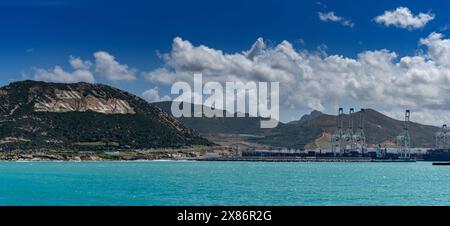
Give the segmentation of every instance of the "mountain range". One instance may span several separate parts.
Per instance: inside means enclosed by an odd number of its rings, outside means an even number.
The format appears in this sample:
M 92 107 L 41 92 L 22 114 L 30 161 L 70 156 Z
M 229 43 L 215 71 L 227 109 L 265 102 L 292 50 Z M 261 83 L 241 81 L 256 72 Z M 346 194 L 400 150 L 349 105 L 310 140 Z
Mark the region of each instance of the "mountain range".
M 315 110 L 308 114 L 304 115 L 298 120 L 292 121 L 288 123 L 280 123 L 276 128 L 270 129 L 259 129 L 259 123 L 261 118 L 255 117 L 231 118 L 179 118 L 179 120 L 188 126 L 198 131 L 203 135 L 214 138 L 211 134 L 223 134 L 221 133 L 233 134 L 236 136 L 244 134 L 253 136 L 240 136 L 243 140 L 272 147 L 302 149 L 315 149 L 322 148 L 326 149 L 331 147 L 331 135 L 336 129 L 336 124 L 337 116 L 325 114 Z M 395 147 L 395 138 L 403 131 L 404 121 L 389 117 L 373 109 L 365 109 L 365 124 L 364 124 L 367 143 L 369 147 L 381 144 L 390 147 Z M 434 134 L 439 128 L 434 126 L 424 125 L 410 121 L 408 125 L 413 147 L 434 147 Z M 165 102 L 153 103 L 164 111 L 170 113 L 171 101 Z M 347 129 L 350 118 L 348 114 L 344 114 L 343 118 L 343 130 Z M 354 128 L 359 127 L 359 122 L 360 112 L 354 112 Z

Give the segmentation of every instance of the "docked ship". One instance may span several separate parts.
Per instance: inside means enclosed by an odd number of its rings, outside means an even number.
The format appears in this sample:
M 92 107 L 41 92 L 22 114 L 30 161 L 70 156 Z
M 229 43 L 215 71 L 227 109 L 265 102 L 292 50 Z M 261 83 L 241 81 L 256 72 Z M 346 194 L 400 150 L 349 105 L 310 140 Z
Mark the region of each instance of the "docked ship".
M 446 124 L 444 124 L 441 128 L 440 130 L 435 133 L 435 138 L 436 146 L 434 149 L 428 150 L 426 154 L 423 155 L 423 159 L 426 161 L 450 161 L 450 133 Z
M 432 150 L 428 150 L 426 154 L 423 155 L 423 159 L 426 161 L 450 161 L 450 149 L 430 149 Z

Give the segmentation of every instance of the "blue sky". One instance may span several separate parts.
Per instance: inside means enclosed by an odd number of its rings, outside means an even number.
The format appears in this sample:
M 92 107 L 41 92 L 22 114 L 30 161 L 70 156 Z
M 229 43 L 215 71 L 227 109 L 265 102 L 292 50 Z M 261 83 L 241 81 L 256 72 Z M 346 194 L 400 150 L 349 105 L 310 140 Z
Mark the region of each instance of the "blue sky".
M 211 1 L 202 0 L 192 1 L 137 1 L 133 0 L 121 1 L 79 0 L 75 1 L 31 0 L 0 0 L 0 71 L 1 85 L 25 78 L 33 78 L 36 68 L 50 69 L 58 64 L 65 70 L 71 71 L 68 61 L 69 56 L 79 57 L 84 60 L 94 61 L 93 52 L 105 51 L 114 56 L 119 63 L 137 69 L 136 80 L 130 81 L 110 81 L 96 76 L 96 81 L 120 87 L 138 95 L 151 88 L 158 86 L 162 96 L 167 94 L 170 87 L 144 80 L 141 73 L 154 70 L 166 64 L 156 53 L 167 53 L 171 51 L 173 39 L 177 37 L 187 40 L 195 46 L 202 45 L 229 53 L 241 52 L 249 49 L 258 37 L 263 37 L 267 45 L 275 46 L 284 40 L 290 41 L 296 49 L 317 50 L 318 46 L 327 46 L 326 50 L 329 55 L 335 54 L 353 58 L 363 51 L 385 49 L 396 52 L 399 56 L 414 55 L 425 47 L 418 45 L 420 38 L 426 38 L 431 32 L 438 32 L 444 35 L 448 34 L 446 26 L 450 25 L 450 1 L 338 1 L 282 1 L 278 0 L 258 1 L 243 0 Z M 401 6 L 409 8 L 413 14 L 424 13 L 433 14 L 434 18 L 421 28 L 413 29 L 404 29 L 375 22 L 374 18 L 388 10 L 393 10 Z M 353 27 L 344 26 L 339 22 L 321 21 L 318 12 L 333 12 L 338 16 L 354 23 Z M 300 111 L 285 117 L 296 118 Z M 330 111 L 335 106 L 325 106 L 324 111 Z M 353 100 L 341 100 L 343 104 L 353 103 Z

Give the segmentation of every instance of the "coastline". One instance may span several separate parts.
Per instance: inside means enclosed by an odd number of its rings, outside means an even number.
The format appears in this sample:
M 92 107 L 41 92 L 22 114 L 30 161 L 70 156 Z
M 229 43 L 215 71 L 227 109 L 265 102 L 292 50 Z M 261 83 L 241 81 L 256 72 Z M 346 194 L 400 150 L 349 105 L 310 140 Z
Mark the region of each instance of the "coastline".
M 230 148 L 222 147 L 191 147 L 176 149 L 131 150 L 89 151 L 57 150 L 18 150 L 6 152 L 0 152 L 0 162 L 164 162 L 175 161 L 180 162 L 193 161 L 230 162 L 414 162 L 422 159 L 408 159 L 404 160 L 398 159 L 377 159 L 367 156 L 362 157 L 352 156 L 283 156 L 241 156 Z
M 0 162 L 160 162 L 185 161 L 183 162 L 190 161 L 195 161 L 195 159 L 187 158 L 150 158 L 152 157 L 144 158 L 123 158 L 119 157 L 109 158 L 103 158 L 98 155 L 78 156 L 67 158 L 60 156 L 55 156 L 54 155 L 47 157 L 43 156 L 37 157 L 34 156 L 30 157 L 17 156 L 17 158 L 0 158 Z
M 6 160 L 0 160 L 0 163 L 103 163 L 101 162 L 108 163 L 125 163 L 130 162 L 128 163 L 133 163 L 144 162 L 142 163 L 149 162 L 197 162 L 197 160 L 179 160 L 169 159 L 165 159 L 163 160 L 85 160 L 79 161 L 69 160 L 63 161 L 65 160 L 10 160 L 12 161 Z
M 57 150 L 24 150 L 4 151 L 0 151 L 0 162 L 100 162 L 123 161 L 131 161 L 135 162 L 142 161 L 186 161 L 199 159 L 208 154 L 214 153 L 214 155 L 227 156 L 233 155 L 233 151 L 230 149 L 222 147 L 194 146 L 195 147 L 175 148 L 154 149 L 142 150 L 124 150 L 94 151 Z
M 143 162 L 143 163 L 148 162 L 280 162 L 278 163 L 285 162 L 287 163 L 292 162 L 301 162 L 305 163 L 307 162 L 311 163 L 318 162 L 341 163 L 412 163 L 424 160 L 417 160 L 413 159 L 407 160 L 379 160 L 368 158 L 359 158 L 339 157 L 334 158 L 257 158 L 253 159 L 247 158 L 197 158 L 175 159 L 146 159 L 124 160 L 101 159 L 79 160 L 59 160 L 45 159 L 43 158 L 39 159 L 35 158 L 31 159 L 5 160 L 1 159 L 0 163 L 6 163 L 10 162 L 21 163 L 37 163 L 41 162 L 70 163 L 81 163 L 90 162 L 94 163 L 107 162 L 117 162 L 124 163 L 128 162 L 132 163 Z

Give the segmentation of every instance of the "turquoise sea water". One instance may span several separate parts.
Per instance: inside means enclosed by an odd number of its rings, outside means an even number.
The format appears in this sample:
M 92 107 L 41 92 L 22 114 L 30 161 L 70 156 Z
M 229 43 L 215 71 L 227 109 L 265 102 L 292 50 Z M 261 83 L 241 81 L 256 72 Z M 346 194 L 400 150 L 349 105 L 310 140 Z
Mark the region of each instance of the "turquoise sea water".
M 432 166 L 430 162 L 407 163 L 279 163 L 257 162 L 179 162 L 170 161 L 166 162 L 0 162 L 0 205 L 450 205 L 450 167 L 440 166 Z

